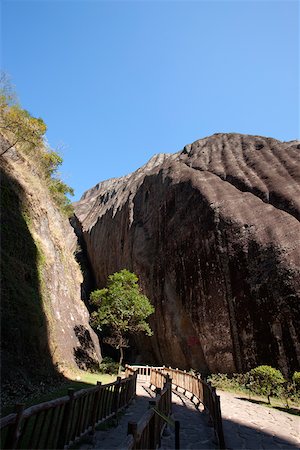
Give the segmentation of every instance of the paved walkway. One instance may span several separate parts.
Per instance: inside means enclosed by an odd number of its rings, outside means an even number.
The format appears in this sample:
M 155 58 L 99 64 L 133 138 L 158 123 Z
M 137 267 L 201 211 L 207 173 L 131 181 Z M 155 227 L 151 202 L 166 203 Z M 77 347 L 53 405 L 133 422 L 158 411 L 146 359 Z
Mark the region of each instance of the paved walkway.
M 300 417 L 252 402 L 236 394 L 221 391 L 217 391 L 221 398 L 221 406 L 225 439 L 226 444 L 228 449 L 253 449 L 257 450 L 262 449 L 274 450 L 283 449 L 292 450 L 300 448 Z
M 236 394 L 219 391 L 218 393 L 221 397 L 221 405 L 226 446 L 228 450 L 252 449 L 257 450 L 295 450 L 300 448 L 300 417 L 259 405 L 249 401 L 245 398 L 241 398 Z M 216 443 L 213 428 L 208 426 L 206 415 L 201 409 L 197 410 L 192 402 L 180 392 L 173 391 L 172 398 L 173 405 L 172 410 L 172 420 L 180 420 L 180 450 L 190 449 L 207 450 L 216 449 Z M 148 388 L 148 384 L 137 382 L 137 396 L 133 403 L 126 409 L 117 427 L 101 431 L 97 431 L 89 443 L 82 443 L 79 448 L 83 450 L 99 449 L 106 450 L 119 449 L 126 438 L 128 421 L 138 422 L 148 408 L 148 402 L 155 394 Z M 175 437 L 173 428 L 168 426 L 164 431 L 160 449 L 165 450 L 174 449 Z
M 208 426 L 208 417 L 203 411 L 203 409 L 196 409 L 195 404 L 181 393 L 173 391 L 172 400 L 173 405 L 172 408 L 172 416 L 173 420 L 180 420 L 180 449 L 184 450 L 187 449 L 215 449 L 217 448 L 215 440 L 215 436 L 213 428 Z M 165 450 L 174 449 L 175 439 L 174 429 L 168 427 L 168 429 L 164 432 L 160 449 Z
M 205 413 L 199 412 L 191 401 L 180 394 L 173 393 L 172 399 L 173 405 L 173 410 L 172 419 L 180 421 L 180 435 L 181 449 L 215 449 L 213 429 L 207 425 L 207 418 Z M 148 401 L 156 395 L 148 388 L 148 384 L 137 382 L 137 396 L 133 403 L 126 409 L 117 427 L 111 428 L 105 431 L 97 431 L 89 443 L 82 443 L 79 448 L 83 450 L 99 449 L 104 450 L 120 449 L 127 436 L 127 426 L 129 421 L 138 422 L 148 408 Z M 175 440 L 174 431 L 168 427 L 164 432 L 161 449 L 166 450 L 170 450 L 175 448 Z

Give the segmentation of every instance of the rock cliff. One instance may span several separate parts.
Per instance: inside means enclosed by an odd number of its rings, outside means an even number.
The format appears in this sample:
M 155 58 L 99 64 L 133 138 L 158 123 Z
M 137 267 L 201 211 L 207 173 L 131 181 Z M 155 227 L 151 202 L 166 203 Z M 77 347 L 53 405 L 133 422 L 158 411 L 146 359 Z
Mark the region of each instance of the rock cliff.
M 272 364 L 282 369 L 285 373 L 299 368 L 300 362 L 300 255 L 299 248 L 300 226 L 300 145 L 297 141 L 283 142 L 270 138 L 236 134 L 217 134 L 188 145 L 180 152 L 172 155 L 156 155 L 145 166 L 127 176 L 102 182 L 85 193 L 80 201 L 75 204 L 75 212 L 81 227 L 89 258 L 99 287 L 104 285 L 108 275 L 125 267 L 138 274 L 143 288 L 157 310 L 151 321 L 154 334 L 152 338 L 138 340 L 137 345 L 144 361 L 168 364 L 183 368 L 194 368 L 206 372 L 230 372 L 247 370 L 258 364 Z
M 76 236 L 66 217 L 62 215 L 52 200 L 45 182 L 41 177 L 38 162 L 13 148 L 1 158 L 1 300 L 1 373 L 3 393 L 14 395 L 21 385 L 28 390 L 30 383 L 40 382 L 46 375 L 53 375 L 58 369 L 63 372 L 76 368 L 88 368 L 97 363 L 101 357 L 98 339 L 89 325 L 89 315 L 81 298 L 82 274 L 72 252 L 76 243 Z

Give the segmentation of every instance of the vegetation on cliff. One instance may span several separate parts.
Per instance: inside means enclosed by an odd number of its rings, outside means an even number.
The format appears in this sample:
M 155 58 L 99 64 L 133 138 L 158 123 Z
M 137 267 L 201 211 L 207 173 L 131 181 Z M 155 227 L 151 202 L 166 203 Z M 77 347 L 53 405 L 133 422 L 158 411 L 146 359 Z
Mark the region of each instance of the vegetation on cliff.
M 63 161 L 62 156 L 48 146 L 45 137 L 47 127 L 42 119 L 34 117 L 26 110 L 21 107 L 18 102 L 14 91 L 6 75 L 3 72 L 0 76 L 0 132 L 4 138 L 1 145 L 0 156 L 8 155 L 10 149 L 15 148 L 23 154 L 28 156 L 35 164 L 40 176 L 44 179 L 55 202 L 58 205 L 62 212 L 69 216 L 74 212 L 68 195 L 74 195 L 73 189 L 63 182 L 60 178 L 58 170 Z
M 98 339 L 89 325 L 89 315 L 81 299 L 80 288 L 82 276 L 73 254 L 76 238 L 66 216 L 71 210 L 70 200 L 64 195 L 72 190 L 60 180 L 57 172 L 62 159 L 58 153 L 49 149 L 44 138 L 45 127 L 40 119 L 33 118 L 16 103 L 6 86 L 1 91 L 0 114 L 0 125 L 1 215 L 1 389 L 1 406 L 25 399 L 47 387 L 54 386 L 63 379 L 61 373 L 68 375 L 79 367 L 87 368 L 88 364 L 98 364 L 101 359 Z
M 36 386 L 42 381 L 48 384 L 55 373 L 47 340 L 47 328 L 46 319 L 41 300 L 42 292 L 41 278 L 44 261 L 44 256 L 42 251 L 34 240 L 30 231 L 31 219 L 24 197 L 22 188 L 18 182 L 1 168 L 1 194 L 0 198 L 1 220 L 1 365 L 2 390 L 1 403 L 6 404 L 13 400 L 36 392 Z

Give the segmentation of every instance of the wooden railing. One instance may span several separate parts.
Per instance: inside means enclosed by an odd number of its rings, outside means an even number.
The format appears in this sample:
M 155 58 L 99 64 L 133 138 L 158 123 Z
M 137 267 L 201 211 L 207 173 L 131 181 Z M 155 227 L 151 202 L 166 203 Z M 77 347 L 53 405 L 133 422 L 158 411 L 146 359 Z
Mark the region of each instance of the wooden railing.
M 159 447 L 162 433 L 166 423 L 166 419 L 171 415 L 172 402 L 171 398 L 172 394 L 172 384 L 168 375 L 163 376 L 164 380 L 163 390 L 159 387 L 156 388 L 156 397 L 149 401 L 149 409 L 142 417 L 138 423 L 134 422 L 128 422 L 128 435 L 126 440 L 121 448 L 124 450 L 142 449 L 146 450 L 149 449 L 155 449 Z M 150 377 L 154 370 L 150 368 L 151 372 Z
M 94 432 L 97 425 L 114 417 L 129 404 L 136 394 L 136 388 L 137 372 L 133 372 L 129 377 L 123 379 L 119 377 L 115 382 L 103 385 L 98 381 L 97 386 L 75 392 L 70 388 L 67 396 L 43 403 L 24 409 L 24 405 L 18 405 L 15 413 L 9 415 L 0 420 L 1 440 L 1 449 L 27 448 L 34 449 L 62 449 L 73 444 L 89 432 Z
M 164 385 L 166 380 L 166 375 L 163 371 L 163 368 L 152 368 L 149 381 L 151 387 L 151 385 L 156 387 L 157 388 L 163 388 Z
M 151 370 L 152 371 L 153 369 L 160 370 L 161 370 L 165 367 L 163 366 L 154 367 L 147 365 L 134 365 L 130 366 L 126 365 L 125 368 L 126 369 L 130 368 L 132 370 L 137 371 L 138 377 L 139 380 L 144 381 L 150 381 Z
M 168 368 L 160 369 L 163 374 L 168 374 L 172 380 L 172 384 L 175 385 L 176 389 L 179 387 L 183 389 L 184 393 L 189 392 L 192 396 L 193 401 L 197 400 L 198 403 L 202 403 L 206 411 L 209 415 L 210 421 L 214 428 L 220 448 L 224 450 L 225 446 L 222 419 L 221 413 L 220 398 L 216 393 L 216 389 L 209 383 L 207 383 L 198 376 L 176 369 Z
M 226 448 L 225 447 L 223 428 L 220 401 L 220 397 L 216 394 L 216 390 L 210 383 L 206 383 L 200 376 L 196 376 L 190 373 L 178 369 L 168 368 L 164 366 L 155 367 L 149 366 L 130 366 L 132 370 L 137 370 L 138 374 L 138 379 L 149 381 L 151 385 L 161 388 L 164 384 L 166 375 L 168 375 L 176 389 L 181 388 L 183 389 L 183 393 L 189 392 L 193 401 L 199 404 L 202 403 L 209 416 L 209 420 L 214 428 L 220 449 Z

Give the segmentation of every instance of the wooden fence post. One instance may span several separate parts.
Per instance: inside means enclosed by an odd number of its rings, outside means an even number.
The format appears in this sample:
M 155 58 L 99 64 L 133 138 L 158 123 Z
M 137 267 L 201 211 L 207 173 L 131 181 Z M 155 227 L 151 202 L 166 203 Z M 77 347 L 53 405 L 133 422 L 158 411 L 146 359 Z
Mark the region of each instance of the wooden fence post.
M 9 449 L 13 449 L 17 448 L 18 441 L 20 433 L 20 426 L 25 405 L 20 403 L 15 405 L 16 420 L 9 433 L 6 439 L 5 448 Z
M 171 415 L 172 411 L 172 379 L 168 373 L 166 376 L 166 383 L 169 383 L 170 385 L 168 401 L 169 405 L 169 411 Z
M 75 390 L 73 388 L 69 388 L 68 391 L 69 399 L 68 403 L 66 403 L 64 411 L 60 429 L 59 438 L 57 443 L 57 447 L 63 449 L 65 445 L 68 437 L 70 425 L 70 420 L 72 417 L 74 398 L 74 394 Z
M 152 418 L 152 427 L 149 422 L 149 449 L 153 450 L 157 448 L 157 445 L 159 448 L 158 442 L 156 442 L 158 434 L 160 434 L 161 433 L 157 433 L 158 423 L 158 417 L 155 411 L 154 412 Z M 149 409 L 154 408 L 158 405 L 156 399 L 154 399 L 149 401 Z
M 92 428 L 91 430 L 91 434 L 94 434 L 95 432 L 95 427 L 97 419 L 97 413 L 99 398 L 100 391 L 102 383 L 102 382 L 97 381 L 97 386 L 100 388 L 95 392 L 92 409 L 91 419 L 92 425 L 91 423 Z
M 180 448 L 180 422 L 176 420 L 175 423 L 175 450 L 179 450 Z
M 132 392 L 132 399 L 135 398 L 136 394 L 136 390 L 137 378 L 137 373 L 136 373 L 132 376 L 134 376 L 134 380 Z
M 216 396 L 217 402 L 217 410 L 218 414 L 217 423 L 218 436 L 220 449 L 225 449 L 225 442 L 223 430 L 223 426 L 222 419 L 220 401 L 220 396 L 218 395 Z
M 120 395 L 121 377 L 119 376 L 118 375 L 117 380 L 115 387 L 113 399 L 113 409 L 115 413 L 115 417 L 117 418 L 117 415 L 119 407 Z
M 128 422 L 127 435 L 131 435 L 130 434 L 133 436 L 134 440 L 133 448 L 136 448 L 137 429 L 137 423 L 135 422 Z

